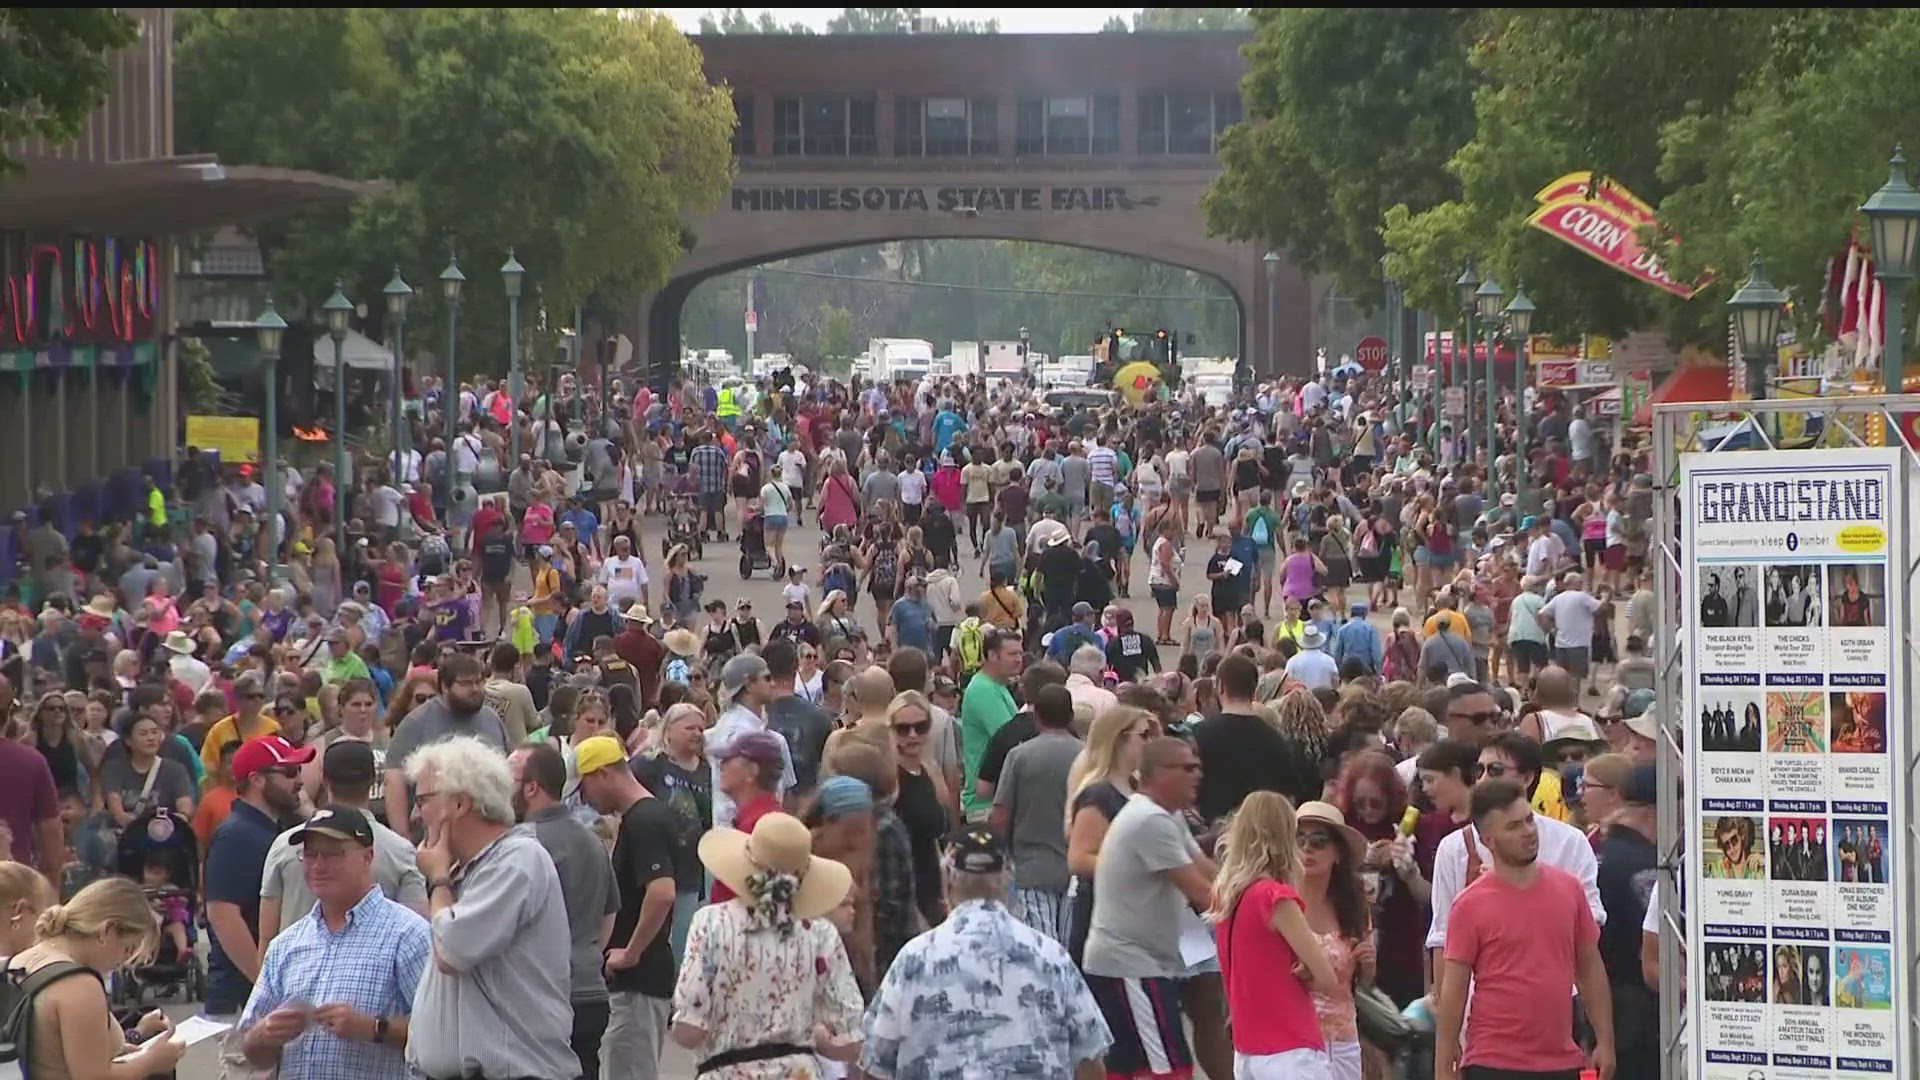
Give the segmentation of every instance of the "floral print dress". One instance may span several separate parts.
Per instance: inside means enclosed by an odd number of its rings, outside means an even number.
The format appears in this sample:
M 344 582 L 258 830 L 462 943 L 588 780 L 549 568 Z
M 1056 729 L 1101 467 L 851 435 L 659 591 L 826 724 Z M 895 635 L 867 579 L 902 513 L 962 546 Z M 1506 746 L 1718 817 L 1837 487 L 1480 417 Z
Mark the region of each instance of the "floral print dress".
M 692 919 L 673 999 L 672 1023 L 694 1025 L 707 1033 L 707 1041 L 693 1051 L 697 1062 L 721 1053 L 779 1042 L 812 1047 L 816 1025 L 837 1041 L 858 1038 L 864 1004 L 838 931 L 825 919 L 796 920 L 787 935 L 774 928 L 752 928 L 753 916 L 745 903 L 733 901 L 701 907 Z M 702 1074 L 702 1080 L 822 1080 L 819 1062 L 813 1055 L 797 1055 L 729 1065 Z

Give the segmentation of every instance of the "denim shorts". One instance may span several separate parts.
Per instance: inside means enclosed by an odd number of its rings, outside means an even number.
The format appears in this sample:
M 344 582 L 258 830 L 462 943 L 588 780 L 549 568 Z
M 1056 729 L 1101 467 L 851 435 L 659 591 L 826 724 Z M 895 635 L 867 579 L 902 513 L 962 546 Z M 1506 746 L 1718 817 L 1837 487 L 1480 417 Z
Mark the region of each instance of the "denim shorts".
M 788 527 L 788 520 L 786 515 L 775 515 L 769 514 L 764 516 L 764 528 L 770 532 L 784 532 Z

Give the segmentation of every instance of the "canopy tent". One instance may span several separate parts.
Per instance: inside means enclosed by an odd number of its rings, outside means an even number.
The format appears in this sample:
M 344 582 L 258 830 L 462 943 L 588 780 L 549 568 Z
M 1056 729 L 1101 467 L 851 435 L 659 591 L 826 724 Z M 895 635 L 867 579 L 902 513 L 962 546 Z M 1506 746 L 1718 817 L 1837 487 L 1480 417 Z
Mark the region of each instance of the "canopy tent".
M 341 345 L 342 357 L 349 368 L 391 373 L 394 361 L 392 352 L 359 332 L 350 329 Z M 334 366 L 335 346 L 332 338 L 323 332 L 315 336 L 313 346 L 314 363 L 316 370 L 324 369 L 330 372 Z
M 1732 398 L 1732 384 L 1730 368 L 1719 364 L 1683 364 L 1653 389 L 1646 401 L 1637 407 L 1631 421 L 1634 426 L 1649 426 L 1651 422 L 1651 407 L 1658 403 L 1726 402 Z

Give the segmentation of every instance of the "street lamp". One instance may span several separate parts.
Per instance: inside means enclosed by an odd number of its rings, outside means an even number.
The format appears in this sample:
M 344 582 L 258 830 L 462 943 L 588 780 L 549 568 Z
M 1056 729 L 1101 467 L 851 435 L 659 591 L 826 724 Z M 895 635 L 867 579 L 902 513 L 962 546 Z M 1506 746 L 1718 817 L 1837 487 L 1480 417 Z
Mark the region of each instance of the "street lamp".
M 1745 366 L 1749 396 L 1756 401 L 1767 397 L 1769 364 L 1777 357 L 1779 324 L 1788 296 L 1767 281 L 1760 255 L 1756 252 L 1751 260 L 1749 277 L 1727 302 L 1734 319 L 1736 345 Z M 1890 310 L 1888 327 L 1897 326 L 1898 310 Z M 1896 289 L 1888 288 L 1889 301 L 1896 293 Z M 1889 341 L 1889 356 L 1893 350 Z
M 405 467 L 410 448 L 403 417 L 404 399 L 403 381 L 404 357 L 404 332 L 409 303 L 414 291 L 403 279 L 396 263 L 393 277 L 382 291 L 386 299 L 387 313 L 393 325 L 393 384 L 391 390 L 391 408 L 393 471 L 392 475 L 396 484 L 408 482 Z
M 1527 469 L 1526 434 L 1527 413 L 1524 394 L 1528 376 L 1526 352 L 1535 305 L 1524 293 L 1524 282 L 1520 282 L 1512 299 L 1507 305 L 1504 312 L 1515 340 L 1516 362 L 1515 433 L 1515 484 L 1516 502 L 1522 502 L 1521 493 L 1525 490 Z
M 344 294 L 342 279 L 336 278 L 334 293 L 322 304 L 331 338 L 334 344 L 335 420 L 335 519 L 336 549 L 344 553 L 346 542 L 346 516 L 352 472 L 346 437 L 346 419 L 347 379 L 344 360 L 344 344 L 349 328 L 349 321 L 355 310 L 353 304 Z
M 518 310 L 523 281 L 526 273 L 525 268 L 515 259 L 513 249 L 510 245 L 507 262 L 500 269 L 509 304 L 510 324 L 509 357 L 510 361 L 509 384 L 509 398 L 511 405 L 511 460 L 517 469 L 520 451 L 520 430 L 518 407 L 522 392 L 518 333 L 519 325 Z
M 440 496 L 443 512 L 450 511 L 457 474 L 453 466 L 455 459 L 454 449 L 460 400 L 457 388 L 457 327 L 465 276 L 458 266 L 456 257 L 450 249 L 449 263 L 439 276 L 448 311 L 448 339 L 446 381 L 441 394 L 445 433 L 444 450 L 447 466 Z
M 1476 293 L 1480 280 L 1472 261 L 1468 260 L 1455 283 L 1460 310 L 1463 314 L 1466 343 L 1465 369 L 1457 367 L 1461 362 L 1460 340 L 1457 334 L 1453 343 L 1452 358 L 1446 383 L 1449 388 L 1457 381 L 1467 391 L 1464 395 L 1464 411 L 1462 436 L 1470 425 L 1472 397 L 1470 393 L 1473 343 L 1475 336 L 1475 316 Z M 1442 399 L 1444 408 L 1444 393 Z
M 1268 373 L 1277 372 L 1277 364 L 1275 359 L 1276 341 L 1276 283 L 1278 267 L 1281 260 L 1275 251 L 1270 250 L 1261 258 L 1266 281 L 1266 307 L 1267 355 Z
M 1496 322 L 1501 312 L 1504 293 L 1493 276 L 1489 275 L 1475 291 L 1476 310 L 1482 322 L 1486 353 L 1484 369 L 1487 385 L 1485 405 L 1486 444 L 1488 476 L 1492 477 L 1497 448 L 1497 381 L 1495 363 L 1495 346 Z
M 258 349 L 266 366 L 267 375 L 264 408 L 264 468 L 267 504 L 266 527 L 263 532 L 267 549 L 268 583 L 277 585 L 284 485 L 279 466 L 277 399 L 278 389 L 277 365 L 283 337 L 288 324 L 277 312 L 270 295 L 266 300 L 265 309 L 253 324 Z
M 1908 180 L 1903 149 L 1897 146 L 1889 164 L 1889 180 L 1859 208 L 1869 218 L 1876 277 L 1885 284 L 1885 325 L 1883 367 L 1885 393 L 1898 395 L 1904 392 L 1903 346 L 1904 342 L 1903 310 L 1905 286 L 1914 277 L 1916 245 L 1920 240 L 1920 194 Z

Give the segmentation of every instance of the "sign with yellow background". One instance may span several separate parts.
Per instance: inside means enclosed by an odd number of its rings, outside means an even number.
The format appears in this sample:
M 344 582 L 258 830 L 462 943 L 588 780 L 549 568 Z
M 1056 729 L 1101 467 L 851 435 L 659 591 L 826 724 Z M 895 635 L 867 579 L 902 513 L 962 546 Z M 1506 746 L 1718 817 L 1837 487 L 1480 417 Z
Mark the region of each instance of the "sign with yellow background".
M 203 451 L 214 451 L 218 453 L 223 464 L 259 463 L 260 421 L 252 417 L 189 415 L 186 422 L 186 443 Z

